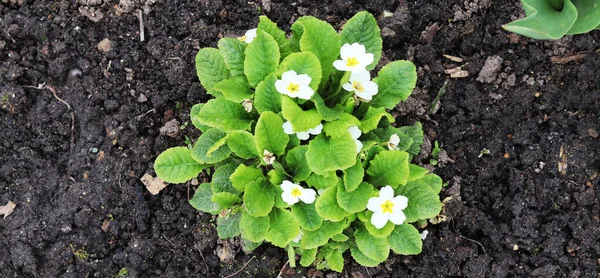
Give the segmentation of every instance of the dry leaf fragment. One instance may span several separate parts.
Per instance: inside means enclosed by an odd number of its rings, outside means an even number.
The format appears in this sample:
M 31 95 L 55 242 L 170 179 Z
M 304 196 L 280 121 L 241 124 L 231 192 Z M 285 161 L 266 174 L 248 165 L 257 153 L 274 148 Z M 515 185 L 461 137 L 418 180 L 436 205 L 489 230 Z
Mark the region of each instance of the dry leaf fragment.
M 463 59 L 459 57 L 454 56 L 445 54 L 443 54 L 443 58 L 444 57 L 450 60 L 455 62 L 462 63 L 463 61 Z
M 16 206 L 16 204 L 11 201 L 7 201 L 9 202 L 5 205 L 4 206 L 0 206 L 0 215 L 4 215 L 3 219 L 4 219 L 11 214 Z
M 161 179 L 157 177 L 153 177 L 153 176 L 147 173 L 143 175 L 141 179 L 140 179 L 147 189 L 152 195 L 157 195 L 161 190 L 167 186 L 167 183 L 165 182 Z
M 563 146 L 561 146 L 559 152 L 559 157 L 560 159 L 558 163 L 558 170 L 563 176 L 566 175 L 566 170 L 568 166 L 567 159 L 567 155 L 565 151 L 564 153 Z
M 464 78 L 469 76 L 469 72 L 465 70 L 461 70 L 450 74 L 450 77 L 453 78 Z
M 462 70 L 463 69 L 459 66 L 460 67 L 449 68 L 451 69 L 446 69 L 443 71 L 447 74 L 450 74 L 458 72 Z

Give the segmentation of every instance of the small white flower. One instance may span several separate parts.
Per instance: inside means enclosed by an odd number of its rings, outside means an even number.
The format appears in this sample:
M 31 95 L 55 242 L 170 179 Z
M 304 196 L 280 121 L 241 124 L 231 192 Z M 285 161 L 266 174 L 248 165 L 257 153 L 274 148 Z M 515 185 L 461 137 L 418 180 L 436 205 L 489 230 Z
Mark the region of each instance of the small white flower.
M 400 141 L 400 139 L 398 135 L 396 134 L 392 134 L 388 142 L 388 149 L 391 150 L 399 150 L 398 145 Z
M 288 121 L 286 121 L 282 126 L 286 134 L 296 134 L 299 139 L 302 140 L 306 140 L 310 137 L 311 133 L 313 135 L 317 135 L 321 133 L 323 128 L 323 126 L 320 122 L 317 126 L 306 131 L 298 132 L 294 132 L 293 129 L 292 124 Z
M 238 40 L 243 41 L 249 44 L 250 43 L 252 42 L 257 35 L 257 29 L 255 28 L 256 29 L 251 29 L 247 31 L 246 31 L 244 36 L 238 38 Z
M 277 91 L 282 94 L 286 95 L 292 98 L 298 98 L 308 100 L 314 95 L 314 91 L 309 85 L 311 81 L 311 77 L 306 74 L 297 74 L 294 70 L 290 70 L 282 73 L 282 79 L 275 82 L 275 86 Z
M 341 48 L 340 55 L 342 60 L 337 60 L 333 62 L 333 66 L 340 71 L 348 71 L 355 72 L 366 71 L 366 67 L 374 61 L 374 55 L 371 53 L 366 53 L 366 48 L 362 45 L 358 43 L 350 44 L 344 44 Z
M 244 99 L 244 102 L 243 100 L 242 104 L 246 112 L 250 113 L 252 111 L 253 107 L 253 101 L 249 99 Z
M 367 209 L 374 212 L 371 218 L 371 224 L 378 229 L 380 229 L 385 226 L 388 220 L 397 225 L 400 225 L 407 219 L 403 211 L 408 205 L 408 198 L 400 195 L 394 197 L 394 189 L 389 185 L 384 187 L 380 190 L 379 197 L 374 197 L 370 198 L 367 205 Z
M 275 159 L 276 158 L 274 154 L 269 151 L 265 149 L 263 152 L 263 161 L 268 165 L 272 165 L 274 163 Z
M 378 85 L 370 80 L 370 75 L 368 71 L 363 71 L 361 72 L 352 72 L 349 79 L 349 82 L 343 85 L 344 89 L 351 92 L 354 92 L 356 96 L 362 100 L 368 101 L 372 100 L 372 96 L 376 95 L 378 91 Z
M 362 134 L 358 126 L 352 126 L 348 128 L 348 131 L 353 139 L 355 140 L 357 153 L 360 153 L 361 149 L 362 151 L 363 146 L 362 142 L 359 140 L 358 139 L 361 135 Z
M 421 232 L 420 235 L 421 239 L 424 240 L 425 240 L 429 232 L 427 231 L 429 230 L 425 230 Z
M 294 243 L 298 243 L 302 238 L 303 236 L 303 232 L 301 229 L 297 237 L 292 240 Z
M 306 189 L 298 185 L 286 180 L 284 180 L 280 186 L 283 191 L 281 196 L 284 202 L 291 206 L 296 203 L 300 200 L 306 204 L 310 204 L 314 202 L 316 198 L 316 192 L 311 188 Z

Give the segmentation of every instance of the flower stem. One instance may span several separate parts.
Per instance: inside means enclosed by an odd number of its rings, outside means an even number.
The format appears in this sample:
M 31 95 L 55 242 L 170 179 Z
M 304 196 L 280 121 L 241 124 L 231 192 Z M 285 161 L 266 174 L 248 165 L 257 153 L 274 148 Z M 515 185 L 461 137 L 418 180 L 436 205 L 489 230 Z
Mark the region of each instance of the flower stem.
M 288 256 L 290 267 L 295 268 L 296 266 L 296 260 L 294 247 L 288 244 L 287 249 Z

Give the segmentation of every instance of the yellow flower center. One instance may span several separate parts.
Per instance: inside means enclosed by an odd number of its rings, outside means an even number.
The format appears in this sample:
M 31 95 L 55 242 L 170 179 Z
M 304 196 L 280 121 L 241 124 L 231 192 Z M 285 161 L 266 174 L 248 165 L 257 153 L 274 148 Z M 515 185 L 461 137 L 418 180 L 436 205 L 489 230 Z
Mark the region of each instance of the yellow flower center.
M 353 81 L 352 84 L 353 88 L 359 92 L 363 93 L 362 92 L 364 91 L 364 87 L 361 82 L 355 81 Z
M 291 82 L 290 82 L 287 88 L 287 90 L 291 93 L 296 93 L 300 92 L 299 88 L 299 84 L 295 84 Z
M 346 61 L 346 66 L 351 67 L 357 66 L 359 63 L 359 62 L 356 57 L 349 57 Z
M 301 196 L 302 195 L 302 191 L 298 188 L 293 188 L 291 192 L 292 196 L 297 197 Z
M 244 36 L 238 38 L 238 40 L 244 42 L 246 40 L 247 36 L 244 35 Z
M 390 200 L 386 200 L 383 204 L 381 204 L 382 213 L 389 213 L 391 214 L 393 210 L 394 204 Z

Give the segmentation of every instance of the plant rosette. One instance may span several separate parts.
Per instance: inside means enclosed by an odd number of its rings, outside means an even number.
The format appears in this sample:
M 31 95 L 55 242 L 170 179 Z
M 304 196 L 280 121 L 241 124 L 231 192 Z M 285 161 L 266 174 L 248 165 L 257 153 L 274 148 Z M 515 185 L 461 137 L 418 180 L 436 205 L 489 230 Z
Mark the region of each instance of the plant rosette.
M 247 252 L 266 242 L 287 250 L 291 266 L 295 266 L 298 254 L 301 265 L 342 272 L 346 250 L 362 266 L 375 266 L 386 260 L 391 250 L 402 255 L 420 254 L 423 242 L 418 231 L 411 223 L 435 217 L 443 208 L 438 195 L 442 187 L 441 178 L 422 167 L 409 163 L 413 156 L 419 154 L 423 138 L 422 126 L 418 122 L 411 126 L 395 127 L 391 125 L 395 119 L 387 111 L 408 98 L 415 86 L 418 77 L 413 62 L 401 60 L 388 63 L 376 74 L 369 73 L 381 59 L 382 41 L 376 19 L 369 12 L 359 12 L 347 22 L 339 34 L 330 24 L 313 17 L 301 17 L 291 27 L 292 33 L 290 38 L 265 16 L 261 16 L 256 30 L 250 30 L 241 38 L 222 38 L 216 48 L 202 48 L 196 56 L 196 70 L 201 84 L 214 98 L 205 103 L 194 105 L 191 110 L 191 122 L 203 133 L 191 148 L 179 147 L 167 149 L 157 157 L 153 168 L 160 178 L 169 183 L 185 183 L 206 169 L 212 174 L 211 182 L 200 184 L 189 202 L 194 208 L 217 216 L 217 233 L 220 238 L 241 237 Z

